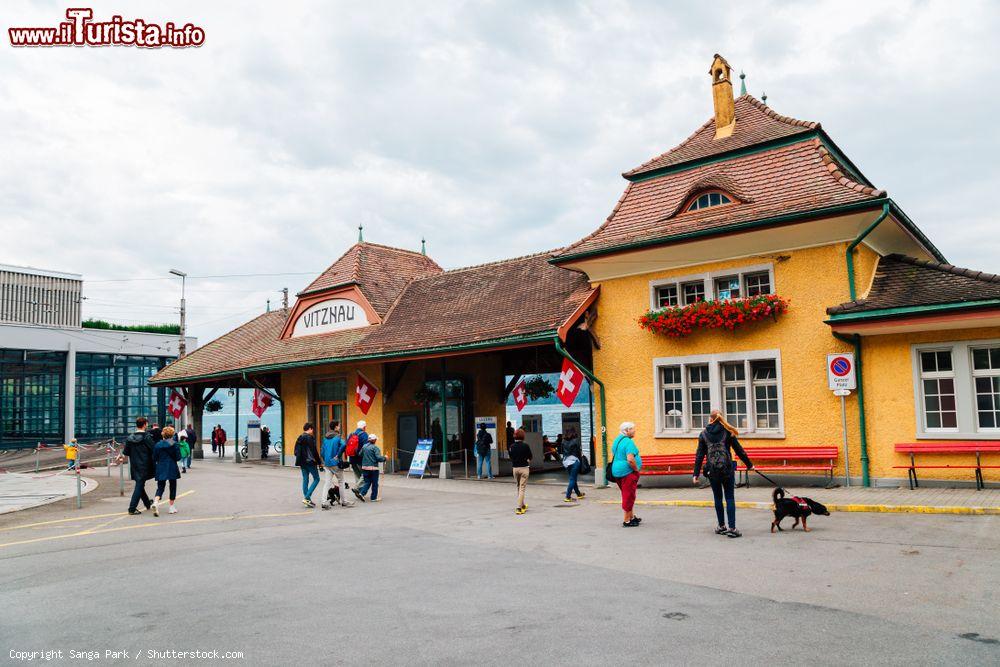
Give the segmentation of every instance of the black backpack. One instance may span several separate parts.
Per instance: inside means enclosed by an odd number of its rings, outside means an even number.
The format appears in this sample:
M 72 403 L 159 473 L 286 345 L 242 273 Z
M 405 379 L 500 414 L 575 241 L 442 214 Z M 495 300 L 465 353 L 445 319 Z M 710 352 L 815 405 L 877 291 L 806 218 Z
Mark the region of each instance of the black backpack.
M 732 459 L 727 444 L 728 432 L 724 431 L 721 440 L 717 442 L 710 439 L 706 436 L 707 445 L 706 468 L 707 475 L 710 477 L 723 477 L 731 473 L 732 467 Z

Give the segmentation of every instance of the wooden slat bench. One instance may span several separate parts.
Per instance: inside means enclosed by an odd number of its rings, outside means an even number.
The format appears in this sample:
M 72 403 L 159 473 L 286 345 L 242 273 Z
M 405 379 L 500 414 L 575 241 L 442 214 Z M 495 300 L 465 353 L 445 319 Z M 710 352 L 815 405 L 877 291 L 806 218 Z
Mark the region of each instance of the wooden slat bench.
M 835 447 L 790 447 L 750 447 L 744 449 L 756 468 L 764 472 L 826 472 L 832 481 L 834 464 L 840 451 Z M 639 475 L 646 476 L 679 475 L 694 475 L 695 452 L 686 454 L 652 455 L 642 456 L 643 467 Z M 749 486 L 749 477 L 745 468 L 740 461 L 737 469 L 743 476 L 742 486 Z M 811 464 L 793 463 L 815 461 Z
M 985 453 L 1000 454 L 1000 441 L 953 441 L 945 443 L 933 443 L 929 442 L 915 443 L 897 443 L 894 450 L 899 453 L 910 454 L 910 466 L 893 466 L 894 469 L 907 469 L 909 483 L 911 490 L 919 486 L 916 469 L 975 469 L 976 490 L 982 490 L 985 486 L 982 473 L 982 469 L 1000 469 L 1000 465 L 981 465 L 981 455 Z M 975 465 L 915 465 L 915 454 L 975 454 Z
M 830 483 L 833 479 L 834 464 L 839 454 L 838 448 L 829 446 L 777 446 L 773 447 L 744 447 L 749 458 L 757 469 L 763 472 L 826 472 Z M 742 462 L 738 462 L 737 471 L 743 475 L 743 480 L 740 485 L 750 487 L 750 478 L 748 472 Z M 798 462 L 815 462 L 808 464 Z
M 695 460 L 695 453 L 688 454 L 654 455 L 641 456 L 643 465 L 640 475 L 645 476 L 674 475 L 684 475 L 693 476 L 693 468 Z

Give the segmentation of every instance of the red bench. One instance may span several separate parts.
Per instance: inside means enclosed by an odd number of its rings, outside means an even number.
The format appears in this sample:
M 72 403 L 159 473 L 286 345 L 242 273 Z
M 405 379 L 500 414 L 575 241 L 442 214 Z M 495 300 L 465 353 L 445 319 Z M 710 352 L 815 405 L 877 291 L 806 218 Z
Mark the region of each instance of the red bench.
M 822 446 L 776 446 L 772 447 L 744 447 L 749 458 L 753 463 L 755 468 L 763 472 L 826 472 L 830 483 L 832 483 L 835 462 L 839 454 L 838 447 Z M 743 485 L 749 488 L 750 484 L 748 472 L 741 461 L 737 467 L 737 471 L 743 474 Z M 816 462 L 808 464 L 790 462 L 810 462 Z
M 840 452 L 836 447 L 802 447 L 782 446 L 780 447 L 748 447 L 744 449 L 756 468 L 764 472 L 826 472 L 832 482 L 834 464 Z M 684 454 L 652 455 L 642 456 L 643 467 L 639 474 L 645 476 L 676 475 L 694 475 L 695 453 Z M 740 486 L 749 486 L 749 477 L 745 467 L 740 462 L 736 470 L 744 475 Z M 790 463 L 800 461 L 818 461 L 812 464 Z
M 693 468 L 695 460 L 695 453 L 688 454 L 654 455 L 641 456 L 643 467 L 639 474 L 643 476 L 676 475 L 684 475 L 693 476 Z
M 975 469 L 976 490 L 982 490 L 985 486 L 982 473 L 982 469 L 1000 469 L 1000 465 L 989 465 L 985 466 L 981 464 L 981 454 L 986 453 L 1000 453 L 1000 441 L 954 441 L 945 443 L 897 443 L 894 450 L 899 453 L 910 454 L 910 466 L 893 466 L 894 469 L 907 469 L 909 483 L 911 490 L 919 486 L 916 469 Z M 975 454 L 976 460 L 975 465 L 915 465 L 915 456 L 917 454 Z

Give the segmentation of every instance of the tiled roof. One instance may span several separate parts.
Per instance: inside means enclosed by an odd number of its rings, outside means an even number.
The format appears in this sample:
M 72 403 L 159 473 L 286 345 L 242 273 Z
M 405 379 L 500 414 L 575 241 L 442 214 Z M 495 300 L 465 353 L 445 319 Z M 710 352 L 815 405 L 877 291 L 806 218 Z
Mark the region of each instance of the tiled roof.
M 735 100 L 736 125 L 734 133 L 728 137 L 716 140 L 714 117 L 710 119 L 693 134 L 676 147 L 623 174 L 627 178 L 636 176 L 665 167 L 671 166 L 786 137 L 820 128 L 820 123 L 804 121 L 780 115 L 752 96 L 745 94 Z
M 1000 299 L 1000 276 L 895 254 L 880 258 L 871 288 L 865 298 L 828 308 L 827 313 L 832 315 L 858 313 L 892 308 L 949 304 L 958 304 L 991 299 Z
M 592 290 L 585 274 L 551 265 L 548 261 L 550 252 L 450 271 L 411 281 L 407 284 L 381 324 L 333 333 L 285 339 L 279 338 L 287 316 L 285 310 L 264 314 L 164 368 L 151 381 L 160 384 L 251 368 L 372 355 L 396 355 L 414 351 L 467 345 L 531 335 L 553 333 L 584 304 Z
M 582 253 L 608 251 L 620 246 L 697 231 L 706 231 L 731 225 L 781 215 L 801 213 L 832 206 L 855 203 L 883 197 L 886 193 L 856 182 L 847 177 L 842 167 L 817 138 L 804 138 L 800 142 L 734 157 L 725 160 L 630 183 L 608 219 L 592 234 L 560 251 L 557 257 Z M 711 188 L 726 190 L 736 196 L 738 203 L 687 212 L 680 209 L 695 192 Z
M 354 245 L 299 294 L 301 296 L 348 284 L 356 284 L 379 315 L 384 316 L 408 282 L 439 273 L 443 270 L 430 258 L 420 253 L 362 241 Z

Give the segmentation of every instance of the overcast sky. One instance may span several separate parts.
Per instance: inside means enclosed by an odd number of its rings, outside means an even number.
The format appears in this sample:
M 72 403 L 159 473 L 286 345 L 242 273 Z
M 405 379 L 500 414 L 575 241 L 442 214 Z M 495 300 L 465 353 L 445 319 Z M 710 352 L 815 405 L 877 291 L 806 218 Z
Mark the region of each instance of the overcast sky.
M 625 185 L 620 173 L 677 144 L 713 114 L 708 69 L 715 51 L 746 72 L 749 91 L 783 114 L 819 122 L 875 185 L 885 189 L 954 264 L 1000 273 L 1000 218 L 992 201 L 1000 183 L 999 4 L 984 2 L 733 2 L 289 2 L 278 3 L 214 2 L 94 2 L 95 19 L 118 13 L 157 22 L 196 23 L 206 30 L 206 44 L 196 49 L 79 48 L 13 49 L 5 37 L 0 65 L 0 261 L 85 274 L 85 315 L 128 321 L 172 321 L 180 285 L 164 277 L 173 266 L 195 276 L 250 273 L 301 274 L 188 281 L 190 332 L 206 342 L 260 312 L 284 285 L 296 292 L 356 240 L 360 223 L 368 240 L 416 249 L 425 235 L 430 255 L 447 268 L 559 247 L 592 232 L 610 212 Z M 67 3 L 4 1 L 5 26 L 56 25 Z

